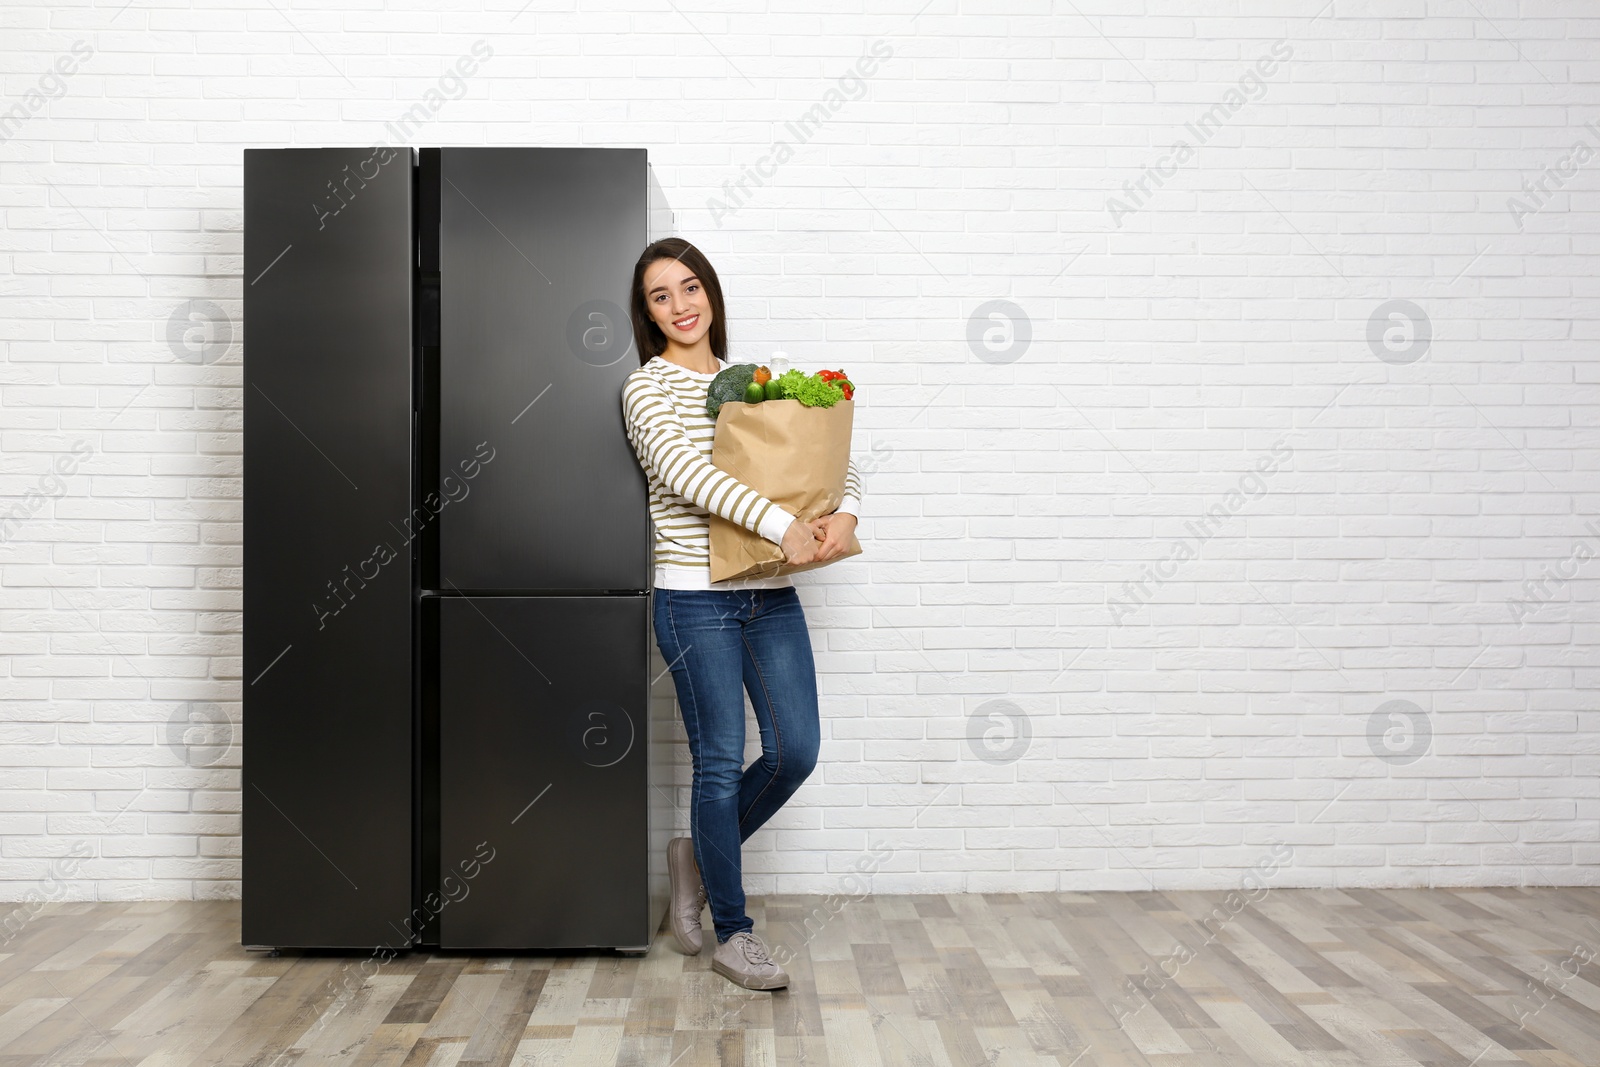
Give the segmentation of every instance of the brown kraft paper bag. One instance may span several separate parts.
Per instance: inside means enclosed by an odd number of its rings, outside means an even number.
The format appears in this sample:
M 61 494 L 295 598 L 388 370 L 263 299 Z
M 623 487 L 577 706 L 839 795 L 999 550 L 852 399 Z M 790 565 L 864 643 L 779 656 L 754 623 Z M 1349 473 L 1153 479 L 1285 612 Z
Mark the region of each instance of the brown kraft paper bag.
M 809 522 L 835 511 L 843 497 L 850 456 L 854 400 L 841 400 L 831 407 L 808 407 L 793 399 L 747 403 L 730 401 L 720 406 L 713 443 L 712 464 L 748 485 L 802 521 Z M 863 552 L 854 532 L 845 553 L 833 559 L 796 566 L 787 565 L 781 546 L 713 513 L 709 517 L 710 579 L 713 583 L 732 579 L 777 577 L 821 567 Z

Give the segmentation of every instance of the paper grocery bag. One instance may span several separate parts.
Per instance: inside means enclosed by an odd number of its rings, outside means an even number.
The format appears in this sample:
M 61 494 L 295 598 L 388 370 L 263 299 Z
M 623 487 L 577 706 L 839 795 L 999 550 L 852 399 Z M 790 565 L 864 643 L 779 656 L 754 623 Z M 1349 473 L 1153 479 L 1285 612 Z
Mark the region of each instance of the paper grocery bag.
M 720 407 L 713 440 L 712 464 L 760 493 L 806 523 L 835 511 L 843 498 L 851 448 L 854 400 L 841 400 L 831 407 L 809 407 L 789 398 L 756 403 L 726 402 Z M 833 559 L 790 567 L 779 545 L 713 513 L 709 517 L 710 579 L 713 583 L 732 579 L 776 577 L 820 567 L 863 552 L 854 532 L 845 553 Z

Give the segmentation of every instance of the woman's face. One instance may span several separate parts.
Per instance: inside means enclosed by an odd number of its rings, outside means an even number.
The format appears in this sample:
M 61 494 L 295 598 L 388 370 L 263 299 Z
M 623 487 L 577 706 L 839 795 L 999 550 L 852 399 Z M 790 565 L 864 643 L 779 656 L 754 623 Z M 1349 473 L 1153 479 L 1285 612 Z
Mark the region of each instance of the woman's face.
M 671 342 L 688 347 L 693 346 L 708 335 L 712 318 L 712 310 L 703 285 L 688 267 L 676 259 L 664 258 L 651 262 L 644 274 L 644 284 L 647 306 L 651 316 L 664 336 Z

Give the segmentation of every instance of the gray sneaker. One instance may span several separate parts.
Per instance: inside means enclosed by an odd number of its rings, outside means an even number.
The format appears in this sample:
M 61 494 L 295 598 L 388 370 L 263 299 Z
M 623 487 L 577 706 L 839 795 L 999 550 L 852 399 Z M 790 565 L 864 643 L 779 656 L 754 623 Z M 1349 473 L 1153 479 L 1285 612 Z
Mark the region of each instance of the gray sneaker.
M 712 966 L 714 970 L 739 986 L 756 990 L 767 990 L 787 987 L 789 979 L 785 971 L 771 958 L 765 945 L 759 937 L 751 932 L 741 931 L 733 935 L 725 942 L 719 944 L 713 955 Z
M 689 955 L 699 954 L 703 946 L 701 917 L 708 898 L 694 859 L 692 840 L 687 837 L 677 837 L 669 841 L 667 852 L 670 893 L 670 926 L 681 951 Z

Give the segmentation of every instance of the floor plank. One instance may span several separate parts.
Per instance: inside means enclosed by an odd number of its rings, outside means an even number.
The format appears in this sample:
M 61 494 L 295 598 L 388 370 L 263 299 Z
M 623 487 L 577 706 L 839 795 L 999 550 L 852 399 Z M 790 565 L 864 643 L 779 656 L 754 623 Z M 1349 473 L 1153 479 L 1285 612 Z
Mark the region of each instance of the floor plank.
M 1423 1067 L 1575 1067 L 1600 1061 L 1600 889 L 1486 887 L 1455 889 L 1272 890 L 1243 905 L 1221 893 L 1162 892 L 751 898 L 750 913 L 791 974 L 790 989 L 773 994 L 741 990 L 710 970 L 711 947 L 695 958 L 678 955 L 664 929 L 646 956 L 410 954 L 367 968 L 362 958 L 288 952 L 276 957 L 240 948 L 238 902 L 49 903 L 30 913 L 0 954 L 0 1067 L 65 1063 L 90 1067 L 300 1067 L 332 1063 L 363 1067 L 593 1067 L 860 1066 L 880 1067 L 1096 1067 Z

